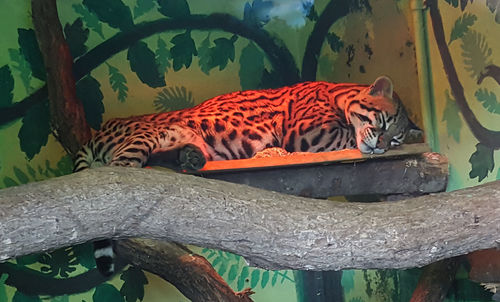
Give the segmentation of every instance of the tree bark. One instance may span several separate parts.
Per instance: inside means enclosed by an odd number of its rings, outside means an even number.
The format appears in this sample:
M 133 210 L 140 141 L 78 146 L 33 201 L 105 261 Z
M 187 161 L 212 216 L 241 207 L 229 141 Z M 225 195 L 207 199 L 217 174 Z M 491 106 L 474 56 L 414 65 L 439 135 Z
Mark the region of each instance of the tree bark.
M 221 276 L 216 273 L 211 265 L 204 257 L 194 254 L 186 248 L 174 243 L 167 243 L 149 240 L 130 239 L 118 241 L 116 248 L 118 254 L 132 264 L 140 267 L 161 277 L 173 285 L 189 299 L 194 302 L 217 301 L 237 302 L 252 301 L 249 296 L 252 292 L 248 289 L 236 294 L 228 285 Z
M 424 196 L 395 203 L 385 202 L 372 204 L 342 203 L 291 196 L 224 182 L 148 169 L 119 168 L 104 167 L 35 183 L 0 190 L 0 260 L 75 244 L 99 238 L 116 238 L 139 237 L 184 243 L 230 251 L 244 257 L 253 265 L 268 269 L 334 270 L 350 268 L 405 268 L 422 266 L 443 259 L 496 246 L 500 229 L 500 181 L 458 191 Z
M 62 30 L 58 16 L 56 2 L 55 0 L 31 0 L 34 29 L 43 58 L 47 73 L 47 85 L 52 127 L 56 135 L 69 139 L 63 145 L 71 155 L 75 155 L 84 143 L 86 143 L 91 137 L 90 129 L 86 121 L 82 102 L 76 97 L 75 82 L 73 75 L 73 59 L 70 53 L 69 47 L 63 35 Z

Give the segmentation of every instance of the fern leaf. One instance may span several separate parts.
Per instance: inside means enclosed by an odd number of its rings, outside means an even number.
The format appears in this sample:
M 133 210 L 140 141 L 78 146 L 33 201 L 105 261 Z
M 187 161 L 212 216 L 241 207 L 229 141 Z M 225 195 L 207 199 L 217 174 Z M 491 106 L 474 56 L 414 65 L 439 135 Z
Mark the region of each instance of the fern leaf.
M 478 101 L 482 104 L 485 109 L 491 113 L 498 114 L 500 114 L 500 104 L 497 100 L 496 96 L 494 92 L 490 92 L 486 89 L 479 89 L 475 92 L 475 96 Z
M 463 49 L 462 55 L 464 59 L 465 68 L 470 74 L 473 79 L 477 79 L 480 74 L 488 65 L 492 64 L 490 58 L 492 54 L 492 49 L 488 45 L 485 38 L 481 33 L 474 31 L 469 31 L 461 38 L 462 42 L 461 48 Z
M 469 13 L 464 13 L 463 15 L 456 20 L 454 25 L 451 31 L 450 38 L 448 45 L 450 45 L 453 41 L 463 37 L 468 31 L 470 26 L 474 24 L 477 19 L 478 18 L 474 15 Z
M 158 94 L 156 98 L 153 102 L 156 110 L 163 112 L 167 111 L 178 110 L 192 107 L 194 104 L 194 99 L 191 91 L 188 92 L 186 88 L 182 86 L 183 87 L 174 86 L 176 87 L 171 87 L 163 88 Z

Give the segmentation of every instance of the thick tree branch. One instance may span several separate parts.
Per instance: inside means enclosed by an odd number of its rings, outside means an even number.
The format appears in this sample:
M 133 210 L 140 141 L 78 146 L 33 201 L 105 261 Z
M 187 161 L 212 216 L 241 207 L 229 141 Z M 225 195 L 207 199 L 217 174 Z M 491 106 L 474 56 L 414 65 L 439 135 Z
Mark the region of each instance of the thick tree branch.
M 238 35 L 253 41 L 263 50 L 278 75 L 282 77 L 283 86 L 299 82 L 299 74 L 293 57 L 282 41 L 278 40 L 262 29 L 250 26 L 235 17 L 225 14 L 213 14 L 211 15 L 194 15 L 180 19 L 163 19 L 142 23 L 134 26 L 128 31 L 119 33 L 98 45 L 75 61 L 73 71 L 75 81 L 79 80 L 112 56 L 126 49 L 138 41 L 152 35 L 167 31 L 183 29 L 204 30 L 221 30 Z M 31 95 L 7 108 L 0 109 L 0 126 L 22 117 L 31 106 L 47 100 L 47 89 L 45 85 Z
M 469 106 L 465 97 L 463 87 L 459 79 L 448 47 L 446 42 L 441 15 L 438 6 L 437 0 L 428 0 L 427 2 L 430 8 L 430 16 L 435 39 L 443 64 L 444 70 L 448 79 L 452 93 L 463 116 L 470 129 L 476 138 L 483 144 L 494 149 L 500 149 L 500 131 L 489 130 L 482 125 L 476 117 Z
M 82 102 L 76 97 L 75 82 L 73 75 L 73 59 L 70 53 L 69 47 L 63 35 L 62 30 L 58 16 L 56 2 L 55 0 L 31 0 L 33 20 L 35 32 L 42 55 L 47 74 L 47 86 L 51 119 L 51 125 L 58 137 L 64 137 L 66 140 L 63 145 L 71 155 L 75 155 L 84 143 L 86 143 L 91 138 L 90 128 L 86 121 Z
M 141 237 L 192 244 L 230 251 L 243 256 L 252 264 L 269 269 L 285 268 L 315 270 L 337 270 L 347 268 L 405 268 L 425 265 L 443 259 L 482 249 L 494 247 L 500 230 L 500 181 L 458 191 L 425 196 L 396 203 L 350 204 L 296 197 L 208 179 L 147 169 L 117 168 L 106 167 L 82 172 L 41 182 L 0 190 L 0 260 L 106 237 L 111 238 Z
M 481 72 L 478 78 L 477 83 L 478 85 L 482 83 L 482 82 L 485 78 L 490 77 L 494 80 L 500 85 L 500 66 L 497 66 L 493 64 L 485 67 L 484 71 Z
M 149 240 L 130 239 L 118 241 L 117 246 L 117 252 L 129 262 L 157 275 L 169 282 L 182 292 L 186 297 L 192 301 L 206 302 L 205 301 L 237 302 L 252 301 L 249 296 L 252 292 L 248 290 L 236 294 L 228 285 L 223 278 L 216 273 L 211 265 L 206 259 L 201 256 L 194 254 L 184 247 L 174 243 L 166 243 Z

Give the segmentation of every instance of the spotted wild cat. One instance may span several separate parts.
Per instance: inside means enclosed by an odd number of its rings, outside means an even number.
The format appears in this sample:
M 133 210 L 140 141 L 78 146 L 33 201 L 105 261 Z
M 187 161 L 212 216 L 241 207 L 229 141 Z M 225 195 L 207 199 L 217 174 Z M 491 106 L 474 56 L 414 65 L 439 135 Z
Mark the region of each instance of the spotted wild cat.
M 349 83 L 305 82 L 282 88 L 233 92 L 212 98 L 192 108 L 170 112 L 113 119 L 105 123 L 102 128 L 86 146 L 76 155 L 74 171 L 78 171 L 102 165 L 143 167 L 152 157 L 173 150 L 180 150 L 193 148 L 202 153 L 207 161 L 249 158 L 258 152 L 271 147 L 280 147 L 290 152 L 320 152 L 351 148 L 357 148 L 364 153 L 381 153 L 393 146 L 401 144 L 411 124 L 399 99 L 393 92 L 393 84 L 388 77 L 379 77 L 371 86 Z M 95 253 L 100 271 L 108 274 L 112 273 L 112 250 L 102 242 L 97 242 Z M 197 170 L 203 165 L 198 162 L 191 165 L 187 166 Z

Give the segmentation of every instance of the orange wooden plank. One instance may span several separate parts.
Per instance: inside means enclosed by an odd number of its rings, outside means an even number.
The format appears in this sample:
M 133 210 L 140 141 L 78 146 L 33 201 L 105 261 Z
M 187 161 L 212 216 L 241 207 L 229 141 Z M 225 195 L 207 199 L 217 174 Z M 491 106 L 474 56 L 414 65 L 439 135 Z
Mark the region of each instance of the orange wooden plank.
M 429 152 L 430 150 L 426 143 L 420 143 L 418 144 L 407 144 L 395 149 L 392 149 L 383 154 L 362 154 L 358 149 L 349 149 L 336 151 L 316 153 L 300 153 L 281 156 L 261 158 L 255 158 L 234 160 L 218 161 L 210 161 L 199 171 L 205 173 L 216 172 L 267 168 L 285 166 L 307 165 L 318 164 L 331 164 L 337 162 L 344 162 L 363 161 L 372 158 L 382 158 Z

